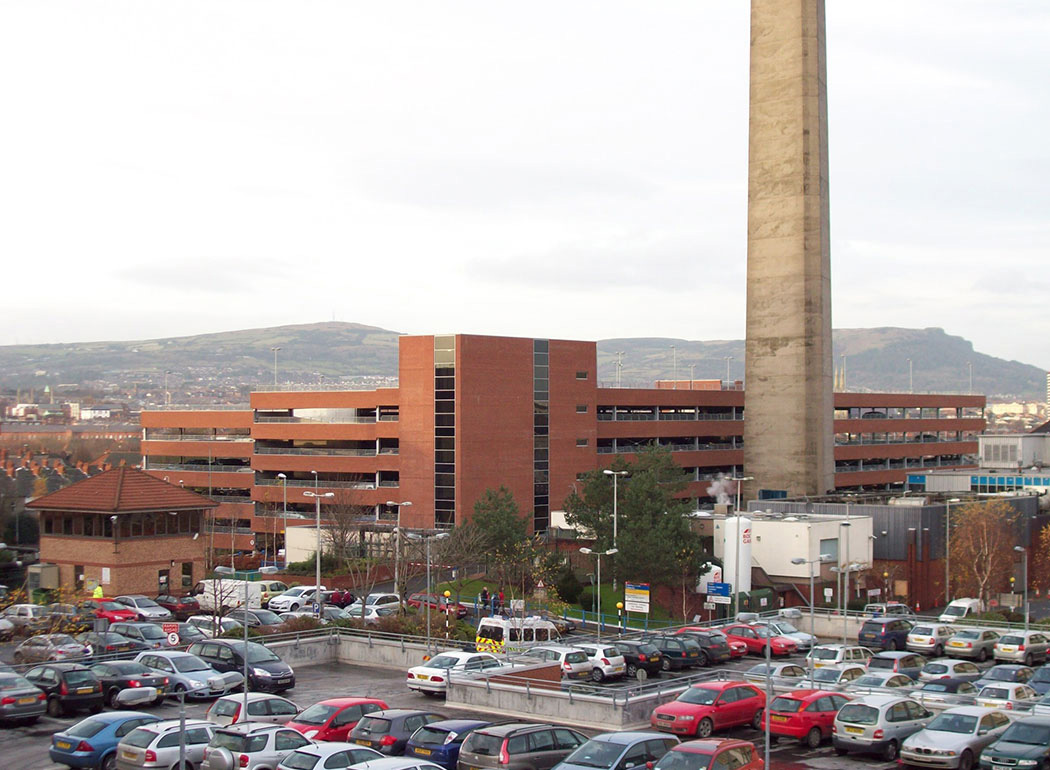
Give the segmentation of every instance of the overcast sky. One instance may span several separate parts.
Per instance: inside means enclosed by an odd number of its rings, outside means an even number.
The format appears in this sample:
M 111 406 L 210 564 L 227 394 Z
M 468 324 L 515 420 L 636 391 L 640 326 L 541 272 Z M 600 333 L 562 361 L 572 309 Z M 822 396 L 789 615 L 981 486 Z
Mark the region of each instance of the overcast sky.
M 590 339 L 656 335 L 704 341 L 744 336 L 749 8 L 747 0 L 494 2 L 361 2 L 0 0 L 0 247 L 5 268 L 0 344 L 156 337 L 325 320 L 354 321 L 410 333 L 461 332 Z M 973 340 L 978 350 L 1050 368 L 1048 313 L 1050 7 L 1046 0 L 827 0 L 834 326 L 939 326 Z

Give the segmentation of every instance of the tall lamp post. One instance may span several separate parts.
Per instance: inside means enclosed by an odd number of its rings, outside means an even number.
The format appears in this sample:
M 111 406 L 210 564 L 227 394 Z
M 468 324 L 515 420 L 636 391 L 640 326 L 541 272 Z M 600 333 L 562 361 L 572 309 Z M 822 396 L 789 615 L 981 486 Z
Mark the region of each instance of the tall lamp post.
M 321 543 L 320 502 L 322 498 L 333 498 L 335 494 L 331 492 L 321 493 L 308 491 L 304 491 L 304 496 L 311 497 L 315 500 L 316 551 L 315 556 L 315 599 L 316 613 L 319 620 L 321 618 L 323 597 L 321 589 L 321 558 L 322 550 Z M 286 549 L 286 560 L 287 558 L 287 547 Z
M 244 642 L 243 653 L 244 662 L 243 673 L 243 700 L 241 712 L 237 721 L 248 721 L 249 666 L 248 642 L 248 623 L 249 581 L 244 578 L 244 598 L 242 607 L 243 617 Z M 216 566 L 215 571 L 222 574 L 235 574 L 235 570 L 225 566 Z M 258 571 L 262 574 L 273 574 L 279 571 L 276 567 L 263 566 Z
M 734 619 L 739 613 L 739 607 L 740 551 L 740 544 L 742 537 L 742 533 L 739 520 L 740 514 L 742 486 L 742 482 L 746 481 L 755 480 L 751 475 L 746 477 L 736 477 L 729 479 L 736 483 L 736 504 L 734 510 L 737 521 L 735 543 L 734 576 L 733 590 L 734 596 Z M 727 380 L 728 378 L 728 360 L 733 357 L 727 357 Z
M 274 387 L 276 391 L 278 383 L 277 366 L 277 353 L 283 348 L 279 347 L 271 347 L 271 351 L 273 352 L 274 356 Z
M 1024 605 L 1024 619 L 1026 636 L 1029 629 L 1029 612 L 1028 589 L 1028 567 L 1027 550 L 1022 546 L 1015 546 L 1014 550 L 1022 554 L 1023 572 L 1023 576 L 1022 574 L 1024 595 L 1023 599 Z
M 618 549 L 611 548 L 603 552 L 594 550 L 586 547 L 582 547 L 578 550 L 585 555 L 594 555 L 597 560 L 597 577 L 596 594 L 598 597 L 598 611 L 597 634 L 598 641 L 600 642 L 602 621 L 601 604 L 601 597 L 600 593 L 601 589 L 601 560 L 602 556 L 610 556 L 618 553 Z
M 284 565 L 286 568 L 288 561 L 287 532 L 287 476 L 283 472 L 276 474 L 281 483 L 283 495 L 283 504 L 282 508 L 283 516 L 283 527 L 282 531 L 285 542 L 285 552 Z
M 809 564 L 809 612 L 811 629 L 810 634 L 815 639 L 814 587 L 815 575 L 813 565 L 830 561 L 832 558 L 830 554 L 820 554 L 816 559 L 806 559 L 802 557 L 797 557 L 792 559 L 792 564 L 798 565 Z M 812 678 L 814 659 L 810 655 L 810 675 Z
M 946 501 L 945 530 L 945 600 L 947 606 L 951 601 L 950 586 L 950 515 L 951 505 L 957 503 L 961 502 L 961 498 L 951 498 Z
M 612 547 L 616 550 L 618 547 L 617 539 L 618 533 L 618 478 L 629 476 L 630 472 L 626 470 L 616 471 L 609 469 L 604 469 L 604 474 L 611 476 L 613 480 L 614 491 L 613 512 L 613 540 Z M 613 591 L 617 590 L 617 579 L 614 572 L 613 581 Z
M 395 539 L 395 555 L 394 592 L 400 594 L 400 584 L 399 580 L 400 572 L 400 557 L 401 549 L 400 544 L 401 518 L 401 508 L 404 506 L 411 506 L 413 502 L 407 501 L 386 501 L 386 506 L 397 507 L 397 517 L 394 531 Z
M 430 654 L 431 642 L 431 570 L 431 542 L 435 540 L 441 540 L 449 537 L 449 532 L 441 532 L 428 536 L 410 533 L 406 533 L 406 538 L 414 540 L 424 540 L 426 549 L 426 594 L 427 598 L 424 603 L 426 607 L 426 624 L 427 630 L 426 634 L 427 654 Z

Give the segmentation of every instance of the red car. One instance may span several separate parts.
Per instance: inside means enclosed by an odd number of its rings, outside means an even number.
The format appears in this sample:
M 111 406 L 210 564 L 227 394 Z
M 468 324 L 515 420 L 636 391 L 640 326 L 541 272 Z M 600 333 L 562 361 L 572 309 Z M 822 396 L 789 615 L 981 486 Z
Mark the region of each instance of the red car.
M 454 602 L 448 599 L 443 596 L 421 592 L 417 592 L 410 595 L 406 601 L 407 606 L 418 608 L 424 608 L 429 605 L 432 611 L 444 612 L 448 611 L 455 614 L 458 619 L 464 619 L 468 614 L 468 610 L 466 606 L 460 603 Z
M 740 681 L 713 681 L 694 685 L 682 692 L 676 700 L 657 707 L 651 715 L 651 726 L 655 729 L 679 735 L 693 735 L 707 739 L 714 730 L 741 725 L 751 725 L 756 729 L 760 729 L 765 701 L 765 694 L 752 684 Z
M 387 709 L 387 704 L 379 699 L 349 697 L 324 700 L 306 709 L 293 720 L 285 723 L 285 726 L 295 729 L 313 741 L 347 741 L 349 733 L 363 716 L 369 713 Z
M 818 690 L 796 690 L 775 697 L 770 704 L 768 711 L 769 728 L 771 735 L 794 738 L 811 748 L 817 748 L 823 740 L 831 736 L 833 723 L 838 710 L 851 699 L 841 693 Z
M 734 770 L 762 770 L 765 764 L 752 742 L 731 738 L 708 738 L 710 739 L 688 741 L 675 746 L 656 763 L 653 770 L 686 770 L 690 768 L 734 768 Z M 682 755 L 699 755 L 694 757 Z
M 170 612 L 179 621 L 185 621 L 190 617 L 201 613 L 198 600 L 193 596 L 159 595 L 153 600 L 159 605 Z
M 766 640 L 771 637 L 771 656 L 794 654 L 797 650 L 798 646 L 796 641 L 787 637 L 772 634 L 763 626 L 756 627 L 745 624 L 735 624 L 719 628 L 727 636 L 731 642 L 741 642 L 746 645 L 748 652 L 759 655 L 765 655 Z
M 117 602 L 111 598 L 92 598 L 83 601 L 78 604 L 79 609 L 93 613 L 95 617 L 108 619 L 111 623 L 120 622 L 137 622 L 138 614 L 136 610 L 125 605 Z

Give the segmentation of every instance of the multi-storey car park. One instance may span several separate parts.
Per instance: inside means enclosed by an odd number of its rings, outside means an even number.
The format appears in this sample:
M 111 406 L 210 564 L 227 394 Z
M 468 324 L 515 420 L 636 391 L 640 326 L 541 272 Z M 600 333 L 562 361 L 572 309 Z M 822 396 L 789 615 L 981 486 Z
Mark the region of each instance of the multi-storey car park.
M 489 488 L 508 486 L 522 510 L 530 511 L 534 530 L 543 532 L 580 475 L 654 442 L 669 448 L 690 479 L 684 494 L 702 504 L 711 502 L 709 489 L 714 478 L 742 476 L 745 394 L 740 384 L 714 381 L 664 381 L 651 388 L 600 387 L 595 342 L 462 335 L 400 337 L 398 387 L 361 391 L 261 391 L 252 393 L 247 409 L 173 409 L 142 412 L 144 469 L 212 497 L 220 505 L 212 512 L 218 547 L 246 548 L 275 538 L 286 500 L 289 513 L 314 515 L 314 501 L 303 492 L 334 492 L 322 505 L 353 503 L 369 508 L 380 518 L 396 517 L 398 502 L 403 527 L 448 528 L 468 520 L 476 500 Z M 972 468 L 984 422 L 984 395 L 835 393 L 835 485 L 838 490 L 898 490 L 916 470 Z

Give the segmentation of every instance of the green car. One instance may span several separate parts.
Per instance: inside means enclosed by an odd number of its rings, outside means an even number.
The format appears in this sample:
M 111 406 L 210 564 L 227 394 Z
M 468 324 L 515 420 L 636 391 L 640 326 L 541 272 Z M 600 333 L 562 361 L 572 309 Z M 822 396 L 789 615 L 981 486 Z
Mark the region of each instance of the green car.
M 982 751 L 979 761 L 980 767 L 990 770 L 998 770 L 1008 768 L 1022 768 L 1038 770 L 1045 770 L 1050 767 L 1050 717 L 1027 717 L 1010 725 L 1000 738 Z

